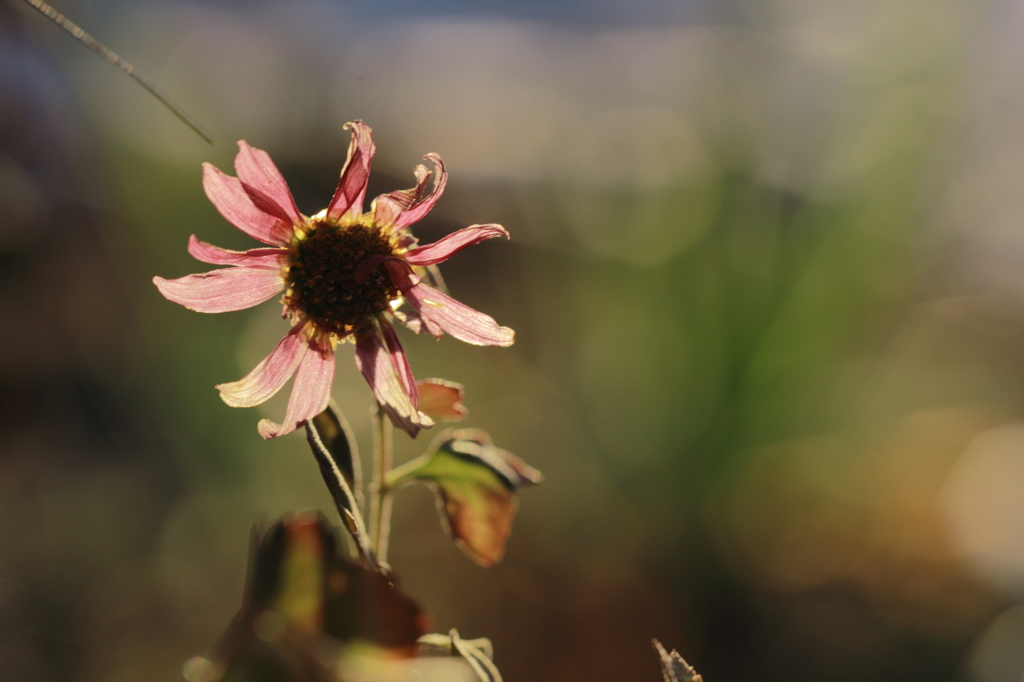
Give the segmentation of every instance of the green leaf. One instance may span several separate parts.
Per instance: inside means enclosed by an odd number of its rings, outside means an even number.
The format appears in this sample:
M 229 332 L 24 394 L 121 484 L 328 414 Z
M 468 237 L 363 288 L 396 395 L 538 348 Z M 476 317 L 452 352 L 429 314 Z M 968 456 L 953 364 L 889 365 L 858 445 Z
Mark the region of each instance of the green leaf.
M 653 644 L 658 654 L 665 682 L 703 682 L 703 677 L 692 668 L 675 649 L 670 654 L 658 639 L 652 639 Z
M 444 432 L 432 443 L 426 454 L 390 472 L 385 480 L 385 487 L 392 489 L 417 481 L 429 483 L 436 492 L 443 525 L 459 547 L 480 566 L 491 567 L 502 558 L 518 504 L 515 492 L 517 488 L 542 482 L 541 473 L 507 451 L 495 446 L 486 432 L 478 429 L 457 429 Z

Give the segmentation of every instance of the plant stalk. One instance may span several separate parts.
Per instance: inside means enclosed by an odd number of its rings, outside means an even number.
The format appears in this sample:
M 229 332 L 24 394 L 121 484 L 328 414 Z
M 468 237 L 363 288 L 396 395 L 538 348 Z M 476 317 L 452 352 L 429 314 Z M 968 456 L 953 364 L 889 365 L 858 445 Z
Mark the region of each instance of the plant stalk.
M 373 476 L 370 488 L 371 504 L 371 524 L 370 529 L 371 545 L 378 562 L 383 565 L 387 565 L 388 544 L 391 524 L 392 495 L 386 484 L 385 478 L 393 463 L 393 451 L 392 424 L 382 408 L 379 404 L 373 414 L 374 455 L 373 462 Z

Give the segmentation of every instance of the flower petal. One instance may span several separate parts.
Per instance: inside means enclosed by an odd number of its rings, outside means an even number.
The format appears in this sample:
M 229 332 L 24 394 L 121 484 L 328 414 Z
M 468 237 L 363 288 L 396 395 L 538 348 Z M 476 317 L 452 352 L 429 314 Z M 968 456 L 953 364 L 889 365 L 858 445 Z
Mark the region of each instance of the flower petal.
M 333 348 L 328 340 L 316 337 L 306 340 L 308 350 L 302 358 L 295 375 L 295 379 L 283 422 L 278 424 L 268 419 L 261 420 L 258 425 L 258 431 L 263 438 L 270 439 L 292 432 L 302 423 L 314 417 L 326 408 L 330 399 L 330 394 L 335 368 Z
M 468 409 L 463 405 L 464 393 L 464 387 L 460 384 L 439 378 L 431 378 L 418 381 L 417 386 L 419 391 L 420 409 L 433 418 L 443 419 L 447 421 L 460 421 L 468 415 Z
M 298 325 L 290 330 L 265 359 L 243 378 L 237 381 L 216 385 L 222 399 L 228 405 L 234 407 L 251 407 L 263 403 L 278 392 L 296 371 L 309 349 L 303 330 L 305 325 Z
M 403 260 L 397 257 L 386 257 L 378 259 L 385 264 L 388 270 L 390 277 L 397 288 L 404 293 L 421 283 L 420 278 L 414 274 L 411 266 Z M 363 262 L 377 260 L 372 257 Z M 363 264 L 357 270 L 362 268 Z
M 284 281 L 278 271 L 248 267 L 231 267 L 169 280 L 154 276 L 153 281 L 163 296 L 192 310 L 212 313 L 233 311 L 248 308 L 270 299 L 284 289 Z
M 414 169 L 414 175 L 416 179 L 416 184 L 412 189 L 396 191 L 378 196 L 371 205 L 375 224 L 387 227 L 392 225 L 402 213 L 410 208 L 422 198 L 430 173 L 426 166 L 419 164 Z
M 368 382 L 378 402 L 388 414 L 394 424 L 414 438 L 421 428 L 427 428 L 433 425 L 433 420 L 418 411 L 407 391 L 390 353 L 381 339 L 375 332 L 359 334 L 356 344 L 355 359 L 357 368 Z
M 430 212 L 443 193 L 447 182 L 447 174 L 443 161 L 439 155 L 431 153 L 424 157 L 436 167 L 436 175 L 432 190 L 427 196 L 423 197 L 426 176 L 422 174 L 423 165 L 415 169 L 418 184 L 412 189 L 382 195 L 375 200 L 376 208 L 375 218 L 380 225 L 390 225 L 396 230 L 406 227 L 420 220 Z
M 500 326 L 489 316 L 473 309 L 429 286 L 419 283 L 404 293 L 406 299 L 425 321 L 429 331 L 433 325 L 458 339 L 470 344 L 479 345 L 510 346 L 514 341 L 514 330 Z
M 227 250 L 199 240 L 195 235 L 190 235 L 187 251 L 196 259 L 206 263 L 221 265 L 233 265 L 256 268 L 278 270 L 282 268 L 288 256 L 288 250 L 281 248 L 261 248 L 244 251 Z
M 425 320 L 418 312 L 414 311 L 393 311 L 392 315 L 397 319 L 405 326 L 416 334 L 429 333 L 439 339 L 445 334 L 440 327 L 435 323 Z
M 417 383 L 400 342 L 393 326 L 386 319 L 380 319 L 380 326 L 386 346 L 397 371 L 405 391 L 414 407 L 419 408 L 419 399 Z
M 433 265 L 443 262 L 463 249 L 489 239 L 501 236 L 509 237 L 507 230 L 500 225 L 494 224 L 472 225 L 452 233 L 433 243 L 410 250 L 404 256 L 405 260 L 412 265 L 419 266 Z
M 444 331 L 436 322 L 421 315 L 418 310 L 406 311 L 393 310 L 391 314 L 414 333 L 419 334 L 426 332 L 439 339 L 443 336 Z M 414 274 L 410 265 L 399 258 L 386 258 L 380 259 L 386 266 L 394 284 L 404 294 L 420 283 L 420 278 Z M 362 271 L 371 259 L 367 258 L 357 271 Z M 370 270 L 366 272 L 367 276 Z
M 443 161 L 439 155 L 431 153 L 424 157 L 434 165 L 437 172 L 432 190 L 429 195 L 417 202 L 408 210 L 402 213 L 394 223 L 394 228 L 403 228 L 420 220 L 430 212 L 443 193 L 447 182 L 447 173 Z
M 438 337 L 443 333 L 447 333 L 465 342 L 477 345 L 510 346 L 514 341 L 514 330 L 500 326 L 489 316 L 473 309 L 422 282 L 413 272 L 411 266 L 403 260 L 395 258 L 383 261 L 394 283 L 418 315 L 393 313 L 396 317 L 417 334 L 425 330 Z
M 239 179 L 257 207 L 290 223 L 300 222 L 302 218 L 286 182 L 267 152 L 250 146 L 243 140 L 239 140 L 239 151 L 235 160 L 235 168 Z
M 203 163 L 203 184 L 206 195 L 225 219 L 237 228 L 261 242 L 277 246 L 286 246 L 293 232 L 292 226 L 280 218 L 256 207 L 239 179 L 225 174 L 209 163 Z
M 372 158 L 375 152 L 371 128 L 358 119 L 357 121 L 345 124 L 345 129 L 353 130 L 348 152 L 348 156 L 341 172 L 341 178 L 334 195 L 327 209 L 327 217 L 338 222 L 347 213 L 351 219 L 361 214 L 366 192 Z

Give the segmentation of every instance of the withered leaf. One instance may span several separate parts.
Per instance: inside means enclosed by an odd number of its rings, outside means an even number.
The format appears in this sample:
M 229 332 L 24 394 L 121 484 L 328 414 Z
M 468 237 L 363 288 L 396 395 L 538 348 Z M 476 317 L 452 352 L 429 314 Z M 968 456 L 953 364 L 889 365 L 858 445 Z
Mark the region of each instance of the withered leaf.
M 432 418 L 451 422 L 460 421 L 467 416 L 469 410 L 463 405 L 464 393 L 464 388 L 461 384 L 443 379 L 435 378 L 430 378 L 417 381 L 420 405 L 419 409 Z
M 541 473 L 507 451 L 495 446 L 486 432 L 478 429 L 458 429 L 445 431 L 437 437 L 424 455 L 390 472 L 386 480 L 387 488 L 395 488 L 414 481 L 428 482 L 436 492 L 443 525 L 461 549 L 478 564 L 485 567 L 492 567 L 502 558 L 518 504 L 515 492 L 517 488 L 542 482 Z
M 702 676 L 696 672 L 694 668 L 688 664 L 678 652 L 673 649 L 670 654 L 664 647 L 658 639 L 652 639 L 653 644 L 658 654 L 665 682 L 703 682 Z

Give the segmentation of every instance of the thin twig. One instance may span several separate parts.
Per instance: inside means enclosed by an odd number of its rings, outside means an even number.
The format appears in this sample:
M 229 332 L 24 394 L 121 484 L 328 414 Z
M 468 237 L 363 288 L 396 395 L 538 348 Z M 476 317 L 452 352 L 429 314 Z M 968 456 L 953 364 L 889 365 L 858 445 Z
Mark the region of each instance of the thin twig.
M 52 7 L 41 0 L 26 0 L 24 1 L 62 28 L 107 62 L 114 64 L 143 87 L 184 123 L 208 143 L 213 144 L 212 136 L 202 125 L 152 83 L 136 71 L 133 66 L 93 38 L 93 37 Z

